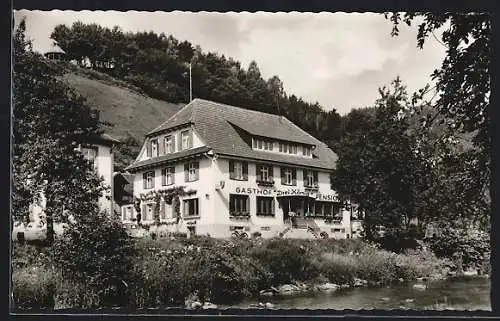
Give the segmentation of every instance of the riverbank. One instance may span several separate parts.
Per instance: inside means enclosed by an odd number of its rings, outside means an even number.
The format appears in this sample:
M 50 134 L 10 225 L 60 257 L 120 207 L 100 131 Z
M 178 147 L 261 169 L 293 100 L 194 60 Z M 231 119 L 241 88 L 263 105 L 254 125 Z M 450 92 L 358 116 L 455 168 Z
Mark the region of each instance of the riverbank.
M 130 275 L 124 277 L 119 306 L 135 309 L 160 307 L 181 306 L 192 308 L 211 308 L 221 304 L 235 304 L 249 298 L 265 303 L 275 295 L 292 295 L 308 291 L 326 294 L 357 287 L 379 287 L 399 284 L 423 278 L 442 279 L 456 268 L 449 260 L 436 258 L 430 251 L 410 251 L 404 254 L 397 254 L 385 251 L 358 239 L 336 240 L 293 240 L 281 239 L 259 240 L 220 240 L 202 237 L 191 239 L 137 239 L 134 244 L 134 255 L 131 259 Z M 96 308 L 105 306 L 103 298 L 105 290 L 90 288 L 86 285 L 62 278 L 60 269 L 51 264 L 50 248 L 16 247 L 13 254 L 13 286 L 15 306 L 20 309 L 35 308 Z

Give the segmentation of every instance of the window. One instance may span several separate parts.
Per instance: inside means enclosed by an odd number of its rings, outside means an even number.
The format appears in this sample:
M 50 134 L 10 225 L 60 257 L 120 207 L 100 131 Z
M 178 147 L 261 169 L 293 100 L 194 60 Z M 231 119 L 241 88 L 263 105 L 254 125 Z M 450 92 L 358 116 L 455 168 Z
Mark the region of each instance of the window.
M 269 182 L 269 183 L 273 182 L 273 167 L 269 165 L 257 165 L 257 182 Z
M 195 199 L 189 199 L 183 200 L 183 213 L 185 217 L 195 216 L 199 216 L 199 209 L 198 202 L 198 198 L 193 198 Z
M 249 196 L 247 195 L 238 195 L 230 194 L 230 214 L 232 215 L 236 215 L 249 212 Z
M 93 147 L 84 147 L 86 148 L 81 148 L 80 151 L 85 159 L 89 162 L 92 167 L 95 167 L 95 160 L 97 156 L 97 148 Z
M 248 165 L 246 162 L 234 161 L 229 161 L 229 165 L 230 179 L 237 180 L 248 180 Z
M 146 204 L 145 206 L 144 221 L 152 221 L 153 219 L 153 204 Z
M 181 149 L 184 150 L 191 148 L 192 148 L 192 133 L 190 130 L 186 130 L 186 131 L 181 132 Z
M 293 145 L 290 145 L 289 148 L 289 154 L 296 154 L 297 152 L 297 146 Z
M 311 156 L 311 148 L 307 146 L 303 146 L 302 152 L 303 156 Z
M 315 202 L 314 208 L 315 210 L 314 212 L 316 216 L 322 216 L 333 217 L 333 212 L 334 208 L 333 203 L 329 202 Z
M 158 140 L 156 139 L 154 139 L 150 141 L 150 146 L 149 157 L 157 157 L 158 155 Z
M 317 181 L 317 172 L 310 170 L 304 170 L 304 186 L 309 187 L 317 187 L 318 182 Z
M 260 139 L 254 138 L 252 138 L 252 145 L 254 149 L 266 150 L 271 151 L 273 150 L 273 141 L 269 140 Z
M 283 185 L 296 185 L 296 170 L 292 168 L 281 168 L 281 180 Z
M 185 180 L 186 182 L 190 182 L 198 180 L 199 176 L 199 162 L 197 161 L 191 161 L 193 162 L 186 163 L 185 166 Z
M 155 173 L 154 171 L 151 171 L 143 173 L 143 188 L 145 189 L 149 189 L 154 188 L 154 183 Z
M 265 197 L 257 196 L 256 199 L 256 211 L 257 215 L 260 215 L 273 216 L 275 212 L 274 209 L 274 198 L 272 197 Z
M 164 144 L 165 142 L 165 154 L 173 153 L 174 151 L 175 145 L 174 136 L 170 135 L 168 136 L 166 136 L 165 139 Z
M 175 183 L 174 176 L 175 178 L 175 167 L 171 166 L 173 167 L 169 167 L 162 169 L 162 186 L 171 185 Z

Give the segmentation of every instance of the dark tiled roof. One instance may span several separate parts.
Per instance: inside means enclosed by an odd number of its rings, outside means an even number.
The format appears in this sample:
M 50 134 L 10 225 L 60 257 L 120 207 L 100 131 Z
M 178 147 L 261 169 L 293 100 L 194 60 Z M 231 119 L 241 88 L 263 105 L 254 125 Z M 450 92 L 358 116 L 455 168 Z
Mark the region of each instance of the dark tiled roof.
M 304 131 L 284 117 L 217 103 L 200 99 L 195 99 L 164 123 L 148 134 L 153 134 L 188 123 L 193 123 L 196 131 L 209 148 L 213 149 L 216 154 L 248 158 L 265 161 L 271 161 L 309 167 L 313 167 L 325 169 L 333 169 L 338 156 L 325 144 Z M 314 158 L 308 158 L 297 156 L 266 152 L 253 150 L 248 142 L 238 131 L 238 127 L 253 135 L 273 138 L 315 145 Z M 152 164 L 161 160 L 161 157 L 151 160 Z M 136 163 L 130 166 L 136 167 Z M 172 154 L 176 156 L 181 153 Z
M 133 172 L 140 169 L 158 165 L 166 162 L 203 153 L 211 149 L 206 146 L 200 147 L 176 153 L 164 155 L 158 157 L 136 162 L 124 169 L 131 172 Z

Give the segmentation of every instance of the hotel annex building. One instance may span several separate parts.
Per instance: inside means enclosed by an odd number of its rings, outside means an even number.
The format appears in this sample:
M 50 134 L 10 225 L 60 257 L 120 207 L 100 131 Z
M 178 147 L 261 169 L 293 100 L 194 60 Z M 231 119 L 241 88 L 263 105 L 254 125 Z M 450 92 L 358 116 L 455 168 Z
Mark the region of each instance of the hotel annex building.
M 338 157 L 325 144 L 310 135 L 284 117 L 250 110 L 199 99 L 194 100 L 148 134 L 137 158 L 126 170 L 133 175 L 133 193 L 135 198 L 140 199 L 141 224 L 154 224 L 154 202 L 146 200 L 145 195 L 175 187 L 184 187 L 188 194 L 179 198 L 180 204 L 176 207 L 161 198 L 159 209 L 160 224 L 171 232 L 177 231 L 222 238 L 229 237 L 236 231 L 249 235 L 259 231 L 263 238 L 286 234 L 290 230 L 311 227 L 318 236 L 340 238 L 352 236 L 350 211 L 342 208 L 337 195 L 331 186 L 331 173 Z M 134 224 L 137 216 L 134 204 L 122 206 L 122 219 L 125 224 Z

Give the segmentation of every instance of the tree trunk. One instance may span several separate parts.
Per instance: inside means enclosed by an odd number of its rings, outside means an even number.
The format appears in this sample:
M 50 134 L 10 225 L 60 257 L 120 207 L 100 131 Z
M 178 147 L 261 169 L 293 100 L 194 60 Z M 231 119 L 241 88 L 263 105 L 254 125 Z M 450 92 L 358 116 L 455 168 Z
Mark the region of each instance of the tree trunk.
M 46 233 L 46 241 L 50 246 L 54 241 L 54 230 L 52 213 L 49 212 L 51 211 L 46 211 L 46 228 L 47 226 Z
M 46 222 L 46 241 L 48 245 L 51 245 L 54 241 L 54 230 L 53 211 L 54 209 L 52 200 L 49 194 L 46 194 L 46 202 L 44 212 L 45 210 Z

